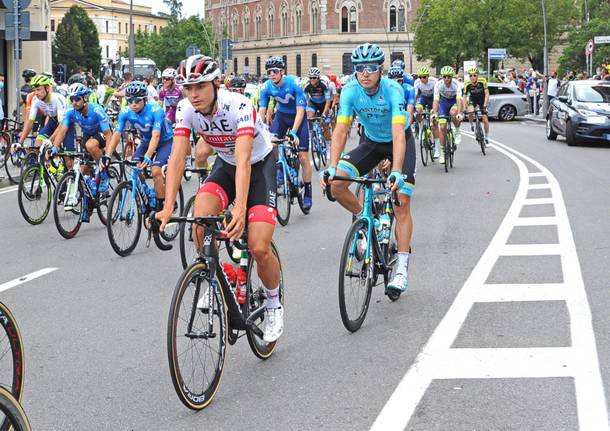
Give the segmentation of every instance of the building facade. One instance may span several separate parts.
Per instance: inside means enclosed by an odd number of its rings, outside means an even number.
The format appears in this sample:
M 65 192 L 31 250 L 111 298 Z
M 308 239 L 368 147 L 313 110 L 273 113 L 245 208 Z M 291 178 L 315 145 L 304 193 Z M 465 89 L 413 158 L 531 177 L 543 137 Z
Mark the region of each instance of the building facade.
M 233 58 L 224 68 L 229 72 L 262 75 L 265 61 L 270 54 L 284 56 L 289 74 L 305 75 L 309 67 L 317 66 L 325 73 L 333 72 L 338 74 L 351 72 L 350 53 L 356 45 L 366 42 L 380 44 L 386 53 L 386 67 L 396 58 L 404 59 L 408 71 L 416 71 L 420 64 L 412 53 L 413 29 L 419 0 L 205 0 L 205 16 L 211 19 L 219 33 L 225 32 L 233 42 Z
M 128 47 L 129 29 L 130 5 L 129 0 L 50 0 L 51 12 L 50 29 L 53 35 L 65 14 L 71 6 L 76 4 L 85 9 L 88 15 L 96 25 L 99 34 L 100 46 L 102 50 L 102 57 L 105 61 L 117 58 L 119 50 Z M 147 6 L 140 6 L 133 4 L 133 15 L 134 33 L 140 32 L 157 33 L 168 24 L 169 16 L 152 14 L 152 8 Z
M 17 88 L 24 84 L 21 75 L 21 71 L 26 68 L 30 68 L 40 72 L 52 72 L 51 39 L 49 34 L 50 20 L 50 12 L 48 0 L 32 0 L 26 10 L 30 13 L 30 39 L 22 42 L 22 54 L 17 75 L 15 75 L 14 49 L 16 44 L 11 40 L 7 40 L 5 25 L 5 15 L 11 13 L 0 2 L 0 71 L 5 77 L 5 86 L 0 95 L 6 116 L 10 117 L 15 108 Z

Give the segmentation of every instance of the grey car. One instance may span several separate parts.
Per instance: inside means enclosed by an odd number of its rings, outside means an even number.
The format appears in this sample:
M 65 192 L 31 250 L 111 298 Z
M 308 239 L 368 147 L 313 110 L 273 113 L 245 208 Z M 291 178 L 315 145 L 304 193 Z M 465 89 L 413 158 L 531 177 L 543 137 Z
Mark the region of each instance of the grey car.
M 488 83 L 488 85 L 490 96 L 488 111 L 489 116 L 504 121 L 511 121 L 517 116 L 521 116 L 526 114 L 528 109 L 526 96 L 515 87 L 497 83 Z

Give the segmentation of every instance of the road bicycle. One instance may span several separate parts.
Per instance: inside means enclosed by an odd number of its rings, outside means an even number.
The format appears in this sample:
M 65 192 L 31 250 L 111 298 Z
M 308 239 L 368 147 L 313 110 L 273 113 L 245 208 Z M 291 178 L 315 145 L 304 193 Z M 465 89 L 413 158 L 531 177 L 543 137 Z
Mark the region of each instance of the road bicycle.
M 4 119 L 1 126 L 0 133 L 0 168 L 4 169 L 10 182 L 14 184 L 18 184 L 20 175 L 23 171 L 22 166 L 24 166 L 24 159 L 28 152 L 28 147 L 35 147 L 35 136 L 28 137 L 29 145 L 24 148 L 19 148 L 12 152 L 12 144 L 19 141 L 19 134 L 23 124 L 11 119 Z
M 338 286 L 340 315 L 345 328 L 351 332 L 358 331 L 365 319 L 371 298 L 372 288 L 377 285 L 379 274 L 383 277 L 385 293 L 391 301 L 396 301 L 401 296 L 401 292 L 388 287 L 396 257 L 397 249 L 395 238 L 395 222 L 392 204 L 399 206 L 397 194 L 382 186 L 376 190 L 376 186 L 386 184 L 386 178 L 352 177 L 335 176 L 332 181 L 345 181 L 358 183 L 364 192 L 362 215 L 355 219 L 348 231 L 343 245 L 339 270 L 339 282 Z M 328 175 L 325 174 L 326 188 L 325 192 L 328 199 L 334 201 L 328 181 Z M 379 198 L 380 203 L 375 204 L 376 197 Z
M 149 214 L 156 209 L 156 195 L 153 185 L 152 189 L 145 181 L 150 175 L 148 168 L 143 172 L 138 166 L 141 162 L 124 160 L 118 163 L 131 167 L 129 179 L 120 183 L 113 192 L 108 204 L 107 231 L 110 243 L 114 251 L 120 256 L 124 257 L 132 253 L 138 242 L 142 227 Z M 167 242 L 174 240 L 179 235 L 179 224 L 173 224 L 166 227 L 165 232 L 161 232 L 160 237 Z M 180 186 L 176 204 L 176 214 L 182 214 L 184 207 L 184 198 L 182 188 Z M 156 245 L 164 251 L 169 246 L 160 242 L 158 236 L 154 236 Z M 151 236 L 149 231 L 146 247 L 149 247 Z M 144 224 L 145 228 L 149 230 L 150 226 Z
M 63 175 L 57 185 L 53 200 L 53 211 L 56 228 L 62 237 L 69 239 L 75 237 L 84 221 L 88 221 L 91 214 L 96 210 L 102 224 L 107 225 L 108 199 L 121 180 L 121 176 L 116 166 L 118 162 L 107 167 L 106 171 L 109 181 L 109 189 L 103 192 L 99 191 L 102 173 L 97 169 L 97 163 L 86 153 L 69 151 L 57 153 L 61 156 L 73 159 L 73 168 Z M 82 164 L 97 173 L 88 182 L 89 178 L 80 173 Z
M 53 193 L 57 185 L 58 179 L 63 173 L 64 169 L 62 158 L 58 156 L 47 158 L 47 150 L 54 145 L 49 141 L 45 139 L 42 143 L 40 148 L 35 151 L 29 153 L 27 160 L 31 155 L 35 155 L 37 159 L 36 163 L 26 168 L 23 172 L 20 177 L 18 189 L 18 203 L 21 214 L 27 222 L 33 225 L 37 225 L 43 222 L 46 218 L 51 207 Z
M 304 208 L 304 186 L 298 152 L 293 139 L 290 135 L 282 139 L 273 139 L 272 143 L 277 144 L 278 153 L 277 170 L 277 188 L 276 203 L 278 221 L 283 226 L 287 225 L 290 217 L 291 210 L 291 206 L 296 198 L 301 211 L 306 215 L 311 210 Z
M 434 163 L 434 149 L 433 134 L 430 119 L 430 113 L 428 107 L 420 114 L 422 117 L 421 125 L 419 127 L 419 139 L 422 165 L 427 166 L 429 160 Z
M 454 154 L 456 149 L 455 140 L 455 136 L 453 131 L 452 116 L 439 116 L 439 120 L 446 120 L 446 131 L 444 132 L 445 138 L 444 150 L 445 158 L 445 162 L 444 167 L 446 174 L 449 170 L 449 168 L 453 168 Z
M 325 167 L 327 163 L 327 154 L 329 145 L 324 135 L 321 124 L 323 117 L 313 117 L 309 119 L 310 131 L 310 147 L 312 156 L 312 160 L 316 171 L 319 171 L 321 167 Z
M 474 125 L 475 139 L 479 144 L 481 148 L 483 155 L 486 155 L 486 146 L 485 137 L 483 129 L 481 122 L 482 122 L 482 112 L 479 106 L 477 105 L 474 112 L 474 119 L 475 124 Z
M 226 210 L 224 215 L 203 217 L 171 217 L 170 222 L 196 224 L 204 229 L 202 246 L 196 259 L 184 271 L 177 282 L 173 295 L 168 319 L 167 338 L 167 352 L 172 383 L 181 402 L 190 409 L 201 410 L 209 405 L 219 388 L 225 365 L 227 343 L 232 345 L 245 334 L 254 356 L 264 360 L 272 355 L 277 345 L 277 341 L 270 343 L 263 342 L 263 331 L 266 291 L 257 275 L 256 264 L 248 249 L 246 234 L 232 245 L 242 250 L 239 266 L 236 271 L 230 263 L 221 265 L 219 258 L 219 243 L 229 241 L 222 232 L 222 221 L 230 219 L 230 212 Z M 280 263 L 280 302 L 284 304 L 284 282 L 278 250 L 272 241 L 271 250 Z M 226 268 L 239 272 L 234 286 Z M 153 229 L 159 229 L 153 213 L 150 218 Z
M 21 334 L 15 318 L 9 309 L 4 303 L 0 302 L 0 324 L 2 328 L 0 332 L 0 412 L 0 431 L 6 431 L 12 426 L 14 430 L 30 430 L 29 423 L 19 401 L 22 398 L 25 368 L 24 363 L 24 349 Z

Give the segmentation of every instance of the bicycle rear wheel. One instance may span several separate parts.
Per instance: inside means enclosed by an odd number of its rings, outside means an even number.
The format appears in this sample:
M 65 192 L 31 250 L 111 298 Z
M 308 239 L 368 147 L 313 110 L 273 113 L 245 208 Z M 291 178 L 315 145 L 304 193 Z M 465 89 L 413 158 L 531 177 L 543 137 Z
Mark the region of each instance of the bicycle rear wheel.
M 96 197 L 96 203 L 97 213 L 103 225 L 107 225 L 107 218 L 109 201 L 114 191 L 122 180 L 122 176 L 119 171 L 115 166 L 111 166 L 107 169 L 107 173 L 109 180 L 109 189 L 101 194 L 98 190 Z
M 277 210 L 277 215 L 279 223 L 283 226 L 287 225 L 290 217 L 291 207 L 290 184 L 290 178 L 288 174 L 288 171 L 283 163 L 278 163 L 276 173 L 277 171 L 277 179 L 282 181 L 277 182 L 276 204 Z
M 87 200 L 81 177 L 76 184 L 76 175 L 72 170 L 63 175 L 57 186 L 56 190 L 53 197 L 53 214 L 56 227 L 60 235 L 66 239 L 71 239 L 77 234 L 82 224 L 82 212 L 86 210 L 85 203 Z
M 420 138 L 420 147 L 421 159 L 423 166 L 427 166 L 429 154 L 429 149 L 428 149 L 430 144 L 428 140 L 427 134 L 425 129 L 421 131 Z
M 313 165 L 318 172 L 322 164 L 321 157 L 319 149 L 319 144 L 318 135 L 314 130 L 310 136 L 310 150 L 311 150 Z
M 449 152 L 449 156 L 448 160 L 450 169 L 451 168 L 453 168 L 454 155 L 455 149 L 455 138 L 453 130 L 450 134 L 449 132 L 449 137 L 450 139 L 446 142 L 449 142 L 448 146 Z
M 477 118 L 476 125 L 476 140 L 479 142 L 481 149 L 483 155 L 486 155 L 485 148 L 485 140 L 483 132 L 480 121 Z
M 50 209 L 53 194 L 51 185 L 49 180 L 43 172 L 41 179 L 41 170 L 39 165 L 28 167 L 21 176 L 18 188 L 18 202 L 20 211 L 25 220 L 32 225 L 37 225 L 43 222 L 46 218 Z
M 2 387 L 0 387 L 0 410 L 2 413 L 2 424 L 0 430 L 5 431 L 9 429 L 16 431 L 31 431 L 31 426 L 23 408 L 17 399 L 9 391 Z
M 265 287 L 257 274 L 256 263 L 254 259 L 250 258 L 248 268 L 248 277 L 246 295 L 246 314 L 249 315 L 259 308 L 264 306 L 266 298 L 266 292 Z M 274 352 L 277 342 L 267 343 L 258 335 L 253 330 L 247 330 L 247 336 L 248 342 L 254 355 L 263 360 L 269 358 Z M 273 241 L 271 244 L 272 252 L 278 260 L 280 267 L 280 302 L 284 305 L 284 289 L 282 265 L 278 251 Z M 253 322 L 261 332 L 263 331 L 264 315 L 262 315 Z
M 351 332 L 357 331 L 364 321 L 370 302 L 373 280 L 373 271 L 374 263 L 373 252 L 367 263 L 365 257 L 366 252 L 371 246 L 368 236 L 368 223 L 366 219 L 358 219 L 351 226 L 345 239 L 342 251 L 339 273 L 339 287 L 338 285 L 340 315 L 345 328 Z
M 213 399 L 221 381 L 224 368 L 228 331 L 224 295 L 215 275 L 209 274 L 207 262 L 197 261 L 187 268 L 179 279 L 174 292 L 170 309 L 167 332 L 167 349 L 170 373 L 175 390 L 181 402 L 187 407 L 194 410 L 200 410 L 208 406 Z M 213 288 L 211 280 L 215 280 L 217 288 Z M 211 328 L 208 321 L 212 322 Z
M 123 257 L 129 255 L 135 248 L 139 239 L 142 227 L 142 214 L 140 211 L 141 202 L 138 194 L 136 192 L 136 198 L 132 200 L 132 183 L 129 181 L 123 181 L 117 188 L 111 196 L 108 208 L 107 225 L 107 230 L 110 243 L 114 251 L 119 255 Z
M 0 324 L 3 328 L 0 332 L 0 385 L 10 391 L 17 400 L 21 399 L 24 380 L 24 351 L 21 333 L 14 317 L 6 305 L 0 302 Z M 3 422 L 0 426 L 0 431 L 8 429 Z
M 159 233 L 162 239 L 167 242 L 173 241 L 180 233 L 180 223 L 168 223 L 166 226 L 164 231 Z M 173 215 L 179 215 L 183 214 L 184 208 L 184 195 L 182 187 L 180 185 Z

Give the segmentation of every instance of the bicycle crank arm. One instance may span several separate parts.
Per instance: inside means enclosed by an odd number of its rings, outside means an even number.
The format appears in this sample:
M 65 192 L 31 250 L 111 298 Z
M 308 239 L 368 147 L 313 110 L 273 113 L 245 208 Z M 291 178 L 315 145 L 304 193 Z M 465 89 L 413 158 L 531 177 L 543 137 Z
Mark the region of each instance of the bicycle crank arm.
M 193 332 L 185 333 L 185 337 L 192 339 L 209 339 L 214 338 L 218 335 L 215 332 L 209 333 L 206 331 L 197 331 Z

